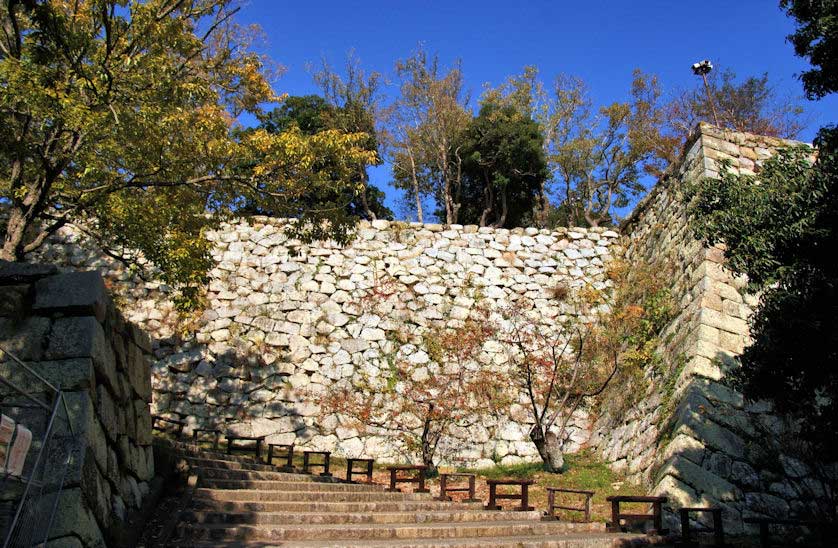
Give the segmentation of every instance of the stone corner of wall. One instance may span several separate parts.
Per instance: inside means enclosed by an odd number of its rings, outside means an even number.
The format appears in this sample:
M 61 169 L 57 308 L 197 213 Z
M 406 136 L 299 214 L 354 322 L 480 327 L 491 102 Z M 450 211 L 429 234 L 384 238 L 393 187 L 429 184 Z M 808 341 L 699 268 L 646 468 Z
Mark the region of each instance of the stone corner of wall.
M 130 515 L 139 510 L 150 491 L 155 471 L 152 447 L 150 404 L 151 400 L 150 339 L 139 328 L 125 321 L 114 305 L 102 276 L 96 271 L 63 272 L 51 265 L 0 261 L 0 344 L 49 383 L 60 388 L 64 396 L 76 436 L 72 443 L 79 446 L 78 457 L 69 466 L 50 539 L 75 536 L 86 546 L 104 546 L 108 539 L 122 538 Z M 47 386 L 3 354 L 0 371 L 26 390 L 34 393 L 47 392 Z M 35 416 L 25 419 L 21 419 L 37 424 Z M 36 458 L 33 450 L 26 459 Z

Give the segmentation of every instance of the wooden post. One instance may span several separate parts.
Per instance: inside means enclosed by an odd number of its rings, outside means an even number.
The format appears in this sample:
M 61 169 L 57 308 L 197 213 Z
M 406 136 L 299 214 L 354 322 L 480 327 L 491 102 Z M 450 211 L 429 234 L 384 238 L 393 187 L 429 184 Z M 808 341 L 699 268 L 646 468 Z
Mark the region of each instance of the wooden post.
M 425 488 L 425 477 L 424 470 L 420 470 L 419 472 L 418 470 L 418 489 L 414 492 L 430 492 L 428 491 L 430 490 Z
M 662 504 L 656 501 L 652 503 L 653 509 L 653 522 L 654 534 L 661 534 L 663 528 L 662 521 Z
M 691 541 L 691 531 L 689 519 L 689 513 L 687 509 L 681 508 L 679 511 L 681 524 L 682 540 L 685 544 Z M 715 513 L 714 518 L 715 520 Z
M 590 495 L 586 495 L 585 506 L 584 514 L 586 522 L 591 522 L 592 500 L 592 495 L 588 494 Z
M 611 532 L 621 532 L 620 519 L 619 514 L 620 516 L 619 508 L 620 504 L 619 500 L 611 500 L 611 511 L 612 519 L 610 528 L 609 528 Z
M 449 501 L 453 499 L 446 494 L 447 474 L 440 474 L 440 493 L 439 500 L 444 501 Z
M 525 483 L 521 485 L 522 492 L 521 493 L 521 504 L 520 511 L 528 511 L 530 508 L 528 502 L 528 492 L 529 484 Z
M 714 529 L 714 540 L 716 545 L 720 546 L 724 545 L 724 534 L 722 516 L 722 510 L 719 508 L 714 508 L 712 512 L 713 523 Z
M 469 497 L 467 502 L 476 502 L 475 495 L 475 487 L 476 479 L 474 475 L 470 475 L 469 478 Z
M 391 469 L 390 472 L 390 480 L 389 487 L 388 491 L 395 492 L 400 491 L 396 486 L 396 478 L 397 470 L 395 469 Z
M 488 504 L 486 508 L 489 509 L 497 509 L 496 496 L 496 490 L 497 486 L 493 483 L 489 483 L 489 499 Z

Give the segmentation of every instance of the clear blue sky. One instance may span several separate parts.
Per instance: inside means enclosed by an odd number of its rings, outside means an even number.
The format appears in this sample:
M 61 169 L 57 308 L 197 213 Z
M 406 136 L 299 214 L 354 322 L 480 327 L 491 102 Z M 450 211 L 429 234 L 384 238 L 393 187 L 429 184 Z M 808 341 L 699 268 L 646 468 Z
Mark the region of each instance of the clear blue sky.
M 496 0 L 372 1 L 363 2 L 331 0 L 284 2 L 273 0 L 249 0 L 238 15 L 239 23 L 261 25 L 267 40 L 256 48 L 287 68 L 276 84 L 277 91 L 297 95 L 317 92 L 305 65 L 327 57 L 334 66 L 340 67 L 348 51 L 354 49 L 366 69 L 390 75 L 395 61 L 408 56 L 420 42 L 447 64 L 462 58 L 467 85 L 476 98 L 485 82 L 496 84 L 530 64 L 537 65 L 546 81 L 560 72 L 580 76 L 586 81 L 596 105 L 626 99 L 634 67 L 659 75 L 665 92 L 696 84 L 689 65 L 706 57 L 718 66 L 732 69 L 740 76 L 767 74 L 779 93 L 802 97 L 802 89 L 795 75 L 807 67 L 805 61 L 796 57 L 784 37 L 794 30 L 793 23 L 772 0 L 705 0 L 701 2 L 659 1 L 535 1 L 501 2 Z M 799 137 L 810 141 L 820 125 L 838 122 L 838 96 L 816 102 L 802 101 L 813 124 Z M 397 190 L 389 188 L 389 166 L 373 169 L 372 182 L 387 193 L 387 204 L 396 211 Z M 394 85 L 387 92 L 396 93 Z

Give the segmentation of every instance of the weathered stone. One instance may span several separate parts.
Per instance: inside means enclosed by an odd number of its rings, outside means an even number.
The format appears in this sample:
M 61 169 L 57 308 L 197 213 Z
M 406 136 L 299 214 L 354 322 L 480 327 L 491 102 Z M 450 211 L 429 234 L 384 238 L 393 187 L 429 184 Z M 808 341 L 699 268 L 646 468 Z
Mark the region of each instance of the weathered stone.
M 50 322 L 47 318 L 33 317 L 28 317 L 21 319 L 0 317 L 0 343 L 4 349 L 24 361 L 37 361 L 44 358 L 43 350 L 50 327 Z M 46 359 L 51 359 L 48 354 Z
M 0 317 L 12 317 L 19 316 L 25 309 L 30 287 L 29 285 L 0 285 Z
M 40 314 L 60 313 L 66 315 L 95 316 L 100 322 L 104 320 L 109 298 L 101 275 L 95 271 L 73 272 L 59 274 L 41 279 L 35 285 L 35 300 L 33 306 L 33 312 Z
M 0 260 L 0 285 L 27 284 L 34 282 L 41 278 L 55 274 L 58 270 L 55 265 L 45 264 L 14 262 L 4 260 Z
M 104 334 L 101 324 L 92 316 L 59 318 L 53 323 L 45 358 L 55 360 L 74 358 L 91 358 L 98 377 L 104 379 L 112 393 L 120 394 L 120 387 L 118 381 L 114 353 Z
M 93 515 L 88 509 L 80 488 L 64 489 L 60 495 L 49 535 L 56 537 L 76 536 L 86 548 L 106 548 L 105 541 Z

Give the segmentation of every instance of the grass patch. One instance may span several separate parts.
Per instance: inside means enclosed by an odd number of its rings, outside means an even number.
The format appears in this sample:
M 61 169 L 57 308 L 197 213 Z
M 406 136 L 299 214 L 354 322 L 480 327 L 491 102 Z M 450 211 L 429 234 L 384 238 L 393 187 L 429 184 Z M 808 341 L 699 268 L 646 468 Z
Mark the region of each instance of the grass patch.
M 488 479 L 514 478 L 521 479 L 528 479 L 543 471 L 542 463 L 521 463 L 512 465 L 498 465 L 494 467 L 481 469 L 457 468 L 457 472 L 474 473 L 481 477 Z

